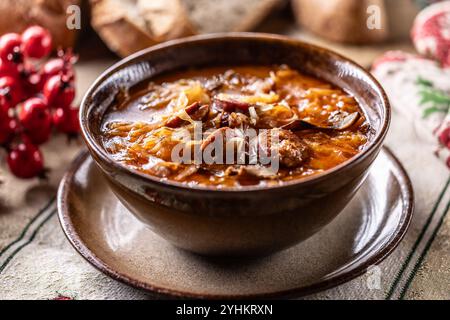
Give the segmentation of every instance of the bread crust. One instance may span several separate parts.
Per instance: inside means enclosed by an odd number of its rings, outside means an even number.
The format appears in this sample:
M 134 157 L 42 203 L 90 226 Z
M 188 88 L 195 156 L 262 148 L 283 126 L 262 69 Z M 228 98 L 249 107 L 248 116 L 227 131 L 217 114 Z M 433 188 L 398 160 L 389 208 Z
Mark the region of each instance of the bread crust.
M 153 45 L 160 42 L 176 38 L 195 34 L 195 30 L 188 20 L 186 13 L 178 0 L 152 0 L 151 6 L 140 6 L 139 9 L 142 16 L 142 22 L 138 23 L 132 20 L 126 10 L 117 5 L 117 2 L 113 0 L 91 0 L 91 23 L 93 27 L 111 50 L 123 57 Z M 163 3 L 166 7 L 162 8 Z M 160 8 L 157 4 L 161 4 Z
M 266 0 L 264 4 L 260 8 L 260 10 L 253 12 L 253 14 L 236 26 L 230 31 L 241 32 L 245 31 L 249 31 L 258 26 L 272 11 L 282 7 L 286 4 L 287 0 Z

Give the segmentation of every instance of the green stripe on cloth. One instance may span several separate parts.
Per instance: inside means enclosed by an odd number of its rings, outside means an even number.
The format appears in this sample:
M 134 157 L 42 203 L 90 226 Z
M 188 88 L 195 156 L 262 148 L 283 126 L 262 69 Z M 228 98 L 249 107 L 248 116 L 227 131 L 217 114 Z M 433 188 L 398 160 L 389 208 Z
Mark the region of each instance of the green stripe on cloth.
M 435 239 L 438 232 L 443 224 L 444 220 L 447 215 L 450 208 L 450 201 L 449 201 L 442 216 L 439 221 L 438 224 L 434 230 L 431 237 L 427 243 L 420 257 L 414 266 L 414 268 L 411 273 L 408 277 L 407 282 L 403 288 L 400 294 L 400 300 L 404 299 L 405 295 L 417 273 L 418 270 L 422 264 L 431 246 Z
M 1 274 L 8 264 L 14 257 L 18 252 L 33 241 L 38 232 L 46 222 L 50 220 L 51 216 L 52 218 L 56 212 L 56 209 L 51 212 L 48 217 L 47 217 L 38 225 L 36 229 L 32 234 L 29 240 L 22 245 L 17 248 L 6 260 L 0 267 L 0 274 Z
M 0 251 L 0 256 L 15 244 L 21 241 L 32 224 L 34 222 L 39 218 L 42 213 L 50 207 L 55 200 L 57 196 L 53 196 L 50 200 L 44 207 L 40 209 L 36 215 L 28 222 L 17 239 L 10 243 L 4 248 Z
M 406 269 L 411 261 L 414 254 L 416 250 L 423 238 L 425 234 L 427 229 L 431 222 L 445 194 L 450 184 L 450 178 L 448 178 L 447 182 L 439 195 L 437 200 L 427 220 L 411 250 L 402 266 L 397 275 L 386 296 L 385 299 L 391 299 L 393 295 L 395 290 L 399 283 Z

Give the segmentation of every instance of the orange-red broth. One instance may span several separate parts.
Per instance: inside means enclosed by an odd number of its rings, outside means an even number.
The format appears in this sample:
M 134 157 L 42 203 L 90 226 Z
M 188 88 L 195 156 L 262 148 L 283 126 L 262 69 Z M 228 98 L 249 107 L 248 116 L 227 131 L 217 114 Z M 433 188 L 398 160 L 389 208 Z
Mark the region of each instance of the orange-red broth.
M 234 67 L 216 67 L 183 71 L 161 76 L 131 92 L 118 104 L 109 110 L 103 120 L 102 135 L 104 148 L 116 160 L 130 167 L 146 174 L 191 185 L 214 186 L 218 188 L 237 187 L 248 185 L 264 186 L 284 183 L 320 173 L 341 164 L 361 152 L 368 140 L 369 126 L 357 101 L 350 94 L 326 82 L 300 73 L 285 66 L 270 67 L 262 66 L 238 66 Z M 281 127 L 293 119 L 303 119 L 320 126 L 328 126 L 333 115 L 359 113 L 359 120 L 345 131 L 323 130 L 304 130 L 292 132 L 307 149 L 307 156 L 298 166 L 288 167 L 281 165 L 277 173 L 269 177 L 250 174 L 246 171 L 239 171 L 238 165 L 202 164 L 183 164 L 171 162 L 171 149 L 180 141 L 172 141 L 171 137 L 178 128 L 167 127 L 169 120 L 179 113 L 181 109 L 198 101 L 202 104 L 211 106 L 216 97 L 244 101 L 255 107 L 257 122 L 248 111 L 236 110 L 251 120 L 247 126 L 267 129 Z M 219 113 L 211 108 L 202 122 L 203 131 L 221 126 L 217 119 Z M 192 129 L 191 123 L 183 120 L 179 127 Z M 186 99 L 179 99 L 183 93 Z

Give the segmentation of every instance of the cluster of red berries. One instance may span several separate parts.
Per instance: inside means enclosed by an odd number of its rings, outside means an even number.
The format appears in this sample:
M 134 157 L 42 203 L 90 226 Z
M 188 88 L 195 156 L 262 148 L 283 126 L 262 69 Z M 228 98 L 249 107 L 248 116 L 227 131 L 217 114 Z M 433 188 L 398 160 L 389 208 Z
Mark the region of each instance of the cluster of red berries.
M 70 50 L 65 51 L 59 50 L 58 57 L 46 61 L 42 61 L 52 52 L 52 38 L 49 31 L 39 26 L 30 26 L 22 34 L 10 33 L 0 36 L 0 145 L 7 151 L 7 163 L 12 173 L 19 178 L 30 178 L 41 175 L 44 171 L 43 157 L 38 146 L 49 140 L 53 128 L 59 132 L 74 136 L 79 132 L 78 109 L 71 106 L 75 96 L 73 64 L 77 61 Z

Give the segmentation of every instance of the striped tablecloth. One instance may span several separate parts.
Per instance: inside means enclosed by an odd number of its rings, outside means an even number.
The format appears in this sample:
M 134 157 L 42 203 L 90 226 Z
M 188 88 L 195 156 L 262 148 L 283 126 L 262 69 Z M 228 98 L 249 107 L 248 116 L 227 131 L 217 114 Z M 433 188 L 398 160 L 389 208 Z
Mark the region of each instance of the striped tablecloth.
M 0 186 L 0 299 L 53 299 L 58 298 L 89 299 L 146 299 L 152 296 L 108 278 L 90 265 L 74 251 L 66 239 L 60 227 L 56 216 L 55 197 L 58 183 L 70 161 L 83 147 L 81 142 L 67 144 L 64 137 L 57 137 L 45 146 L 43 150 L 47 165 L 51 170 L 48 182 L 16 180 L 7 172 L 4 160 L 0 163 L 0 175 L 3 182 Z M 368 285 L 370 274 L 366 274 L 341 286 L 307 297 L 315 299 L 450 299 L 450 218 L 448 214 L 450 202 L 450 176 L 448 168 L 433 153 L 433 143 L 423 138 L 421 124 L 413 116 L 407 117 L 403 107 L 395 106 L 392 124 L 386 143 L 403 163 L 411 178 L 415 190 L 416 208 L 412 223 L 406 236 L 397 249 L 380 265 L 381 285 L 378 289 Z M 78 90 L 81 94 L 109 61 L 92 61 L 78 65 Z

